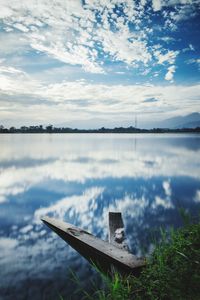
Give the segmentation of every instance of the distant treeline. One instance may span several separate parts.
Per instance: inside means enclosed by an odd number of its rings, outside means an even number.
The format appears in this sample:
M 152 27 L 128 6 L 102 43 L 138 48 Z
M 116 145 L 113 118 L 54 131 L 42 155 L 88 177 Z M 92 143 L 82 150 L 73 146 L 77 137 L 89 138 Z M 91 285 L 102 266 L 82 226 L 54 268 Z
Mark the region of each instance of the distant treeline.
M 112 129 L 103 127 L 98 129 L 79 129 L 75 128 L 75 129 L 63 127 L 55 127 L 52 125 L 50 125 L 43 127 L 43 125 L 33 126 L 23 126 L 19 128 L 12 127 L 8 128 L 3 127 L 1 124 L 0 129 L 0 133 L 200 133 L 200 127 L 192 128 L 170 129 L 164 128 L 142 129 L 136 128 L 131 126 L 126 128 L 122 127 L 116 127 Z

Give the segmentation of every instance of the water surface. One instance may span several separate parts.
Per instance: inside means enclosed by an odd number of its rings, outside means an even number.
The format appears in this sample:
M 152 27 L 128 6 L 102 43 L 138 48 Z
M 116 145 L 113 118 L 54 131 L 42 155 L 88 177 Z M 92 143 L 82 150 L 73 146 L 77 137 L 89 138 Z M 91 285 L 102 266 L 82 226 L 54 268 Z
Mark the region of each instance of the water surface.
M 165 228 L 183 225 L 178 208 L 182 207 L 194 215 L 198 213 L 200 206 L 200 135 L 170 134 L 157 135 L 145 134 L 47 134 L 6 134 L 0 136 L 0 282 L 0 299 L 58 299 L 59 294 L 69 299 L 74 287 L 68 276 L 70 268 L 77 273 L 83 285 L 94 275 L 88 263 L 46 227 L 41 223 L 40 218 L 45 215 L 56 217 L 83 228 L 102 238 L 107 239 L 107 217 L 108 211 L 121 211 L 124 218 L 129 245 L 134 254 L 141 255 L 143 250 L 151 251 L 152 245 L 152 232 L 161 225 Z

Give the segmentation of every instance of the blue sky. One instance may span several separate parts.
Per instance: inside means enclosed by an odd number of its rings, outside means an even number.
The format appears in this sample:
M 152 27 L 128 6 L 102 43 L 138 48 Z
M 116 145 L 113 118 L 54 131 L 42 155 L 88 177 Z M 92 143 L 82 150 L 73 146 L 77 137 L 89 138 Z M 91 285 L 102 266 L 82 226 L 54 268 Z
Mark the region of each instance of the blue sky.
M 91 0 L 60 0 L 50 1 L 44 0 L 14 1 L 0 0 L 1 5 L 0 18 L 0 122 L 5 126 L 16 126 L 38 124 L 63 124 L 67 126 L 77 127 L 124 126 L 134 125 L 134 116 L 138 115 L 138 123 L 142 126 L 150 125 L 153 121 L 157 121 L 178 115 L 185 115 L 192 112 L 200 112 L 200 87 L 199 82 L 200 60 L 200 41 L 199 37 L 200 19 L 200 0 L 155 0 L 127 1 Z

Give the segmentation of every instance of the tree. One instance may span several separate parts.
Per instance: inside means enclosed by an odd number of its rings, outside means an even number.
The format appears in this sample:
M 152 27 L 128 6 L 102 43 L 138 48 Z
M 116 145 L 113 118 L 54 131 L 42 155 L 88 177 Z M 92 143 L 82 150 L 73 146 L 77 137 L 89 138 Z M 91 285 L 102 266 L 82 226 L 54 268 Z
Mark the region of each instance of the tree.
M 9 132 L 15 132 L 16 130 L 16 128 L 12 126 L 12 128 L 11 126 L 9 130 L 11 131 Z
M 46 126 L 46 128 L 47 132 L 51 133 L 53 129 L 53 125 L 50 125 Z

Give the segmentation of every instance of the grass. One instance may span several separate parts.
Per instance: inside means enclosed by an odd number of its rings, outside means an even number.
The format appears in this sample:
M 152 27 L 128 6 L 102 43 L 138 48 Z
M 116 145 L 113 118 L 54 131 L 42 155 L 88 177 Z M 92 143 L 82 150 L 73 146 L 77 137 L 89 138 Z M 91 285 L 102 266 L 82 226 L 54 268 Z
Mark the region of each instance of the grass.
M 200 298 L 200 224 L 189 224 L 189 220 L 183 228 L 177 230 L 171 229 L 169 237 L 164 231 L 161 231 L 162 240 L 155 248 L 153 253 L 147 262 L 147 265 L 138 278 L 132 276 L 122 277 L 119 273 L 115 272 L 112 279 L 101 273 L 101 276 L 104 284 L 102 289 L 96 289 L 92 295 L 88 295 L 85 291 L 84 296 L 85 299 L 109 300 L 128 300 L 132 299 L 137 300 L 155 300 L 159 299 L 168 300 L 199 300 Z

